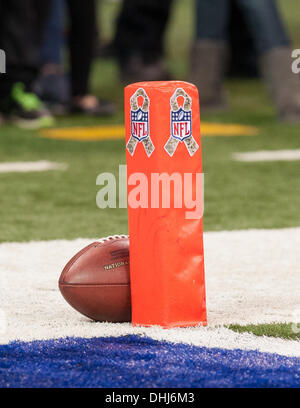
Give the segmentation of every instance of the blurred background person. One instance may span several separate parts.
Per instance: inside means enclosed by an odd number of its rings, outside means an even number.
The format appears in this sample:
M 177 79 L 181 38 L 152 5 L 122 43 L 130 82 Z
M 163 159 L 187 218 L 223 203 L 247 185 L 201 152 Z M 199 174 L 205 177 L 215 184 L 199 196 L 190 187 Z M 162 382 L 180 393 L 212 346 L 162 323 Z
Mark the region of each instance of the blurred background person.
M 40 1 L 36 0 L 17 1 L 19 0 L 0 0 L 0 48 L 4 50 L 6 54 L 6 74 L 0 76 L 0 116 L 6 120 L 24 127 L 33 128 L 47 126 L 53 124 L 53 119 L 50 113 L 44 106 L 36 95 L 31 92 L 31 87 L 37 75 L 39 66 L 39 52 L 40 41 L 43 29 L 49 10 L 50 2 L 47 0 Z
M 169 80 L 170 76 L 163 64 L 164 44 L 164 36 L 170 16 L 173 0 L 123 0 L 120 13 L 117 19 L 115 35 L 112 44 L 118 63 L 122 82 L 127 83 L 152 80 Z
M 280 118 L 286 122 L 300 122 L 300 86 L 298 78 L 291 71 L 291 57 L 290 40 L 283 23 L 275 0 L 236 0 L 236 4 L 242 13 L 252 38 L 255 49 L 259 58 L 259 68 L 262 76 L 267 84 Z M 198 85 L 202 111 L 215 111 L 227 109 L 227 102 L 224 90 L 224 79 L 228 62 L 228 32 L 230 5 L 230 0 L 197 0 L 197 11 L 196 38 L 191 52 L 190 81 Z
M 164 39 L 172 11 L 173 0 L 162 2 L 155 0 L 150 1 L 128 0 L 123 0 L 116 21 L 116 26 L 113 39 L 107 43 L 103 42 L 98 26 L 96 56 L 100 58 L 117 58 L 122 81 L 126 83 L 147 80 L 165 80 L 170 79 L 172 75 L 167 71 L 163 63 L 165 56 Z M 242 13 L 235 0 L 230 0 L 229 23 L 229 40 L 231 50 L 228 75 L 232 77 L 257 77 L 258 73 L 256 54 L 252 38 Z
M 66 13 L 64 0 L 50 0 L 50 8 L 49 13 L 42 35 L 42 41 L 39 53 L 40 74 L 34 84 L 34 91 L 47 105 L 54 114 L 61 114 L 68 113 L 68 107 L 71 95 L 70 86 L 70 78 L 64 68 L 64 52 L 66 44 Z
M 259 75 L 257 60 L 257 54 L 254 45 L 253 39 L 245 20 L 244 14 L 237 4 L 238 0 L 230 0 L 229 32 L 228 34 L 230 51 L 229 56 L 229 65 L 227 75 L 232 78 L 257 78 Z
M 41 63 L 41 74 L 34 88 L 38 95 L 53 108 L 55 113 L 77 113 L 94 116 L 101 116 L 114 114 L 116 110 L 115 106 L 112 102 L 106 101 L 101 101 L 90 92 L 90 86 L 89 82 L 96 44 L 97 22 L 97 13 L 96 0 L 51 0 L 51 11 L 43 33 L 43 43 L 40 51 Z M 70 59 L 70 77 L 64 73 L 64 45 L 68 43 Z M 69 31 L 66 30 L 66 14 L 69 14 Z

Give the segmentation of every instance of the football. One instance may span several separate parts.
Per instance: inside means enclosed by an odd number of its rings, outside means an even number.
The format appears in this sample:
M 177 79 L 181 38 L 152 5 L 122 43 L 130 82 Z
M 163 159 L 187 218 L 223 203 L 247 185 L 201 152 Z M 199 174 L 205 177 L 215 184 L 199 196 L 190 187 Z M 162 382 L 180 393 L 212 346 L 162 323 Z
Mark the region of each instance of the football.
M 129 241 L 128 237 L 124 235 L 113 236 L 102 239 L 87 246 L 74 256 L 67 264 L 63 270 L 59 280 L 59 288 L 66 301 L 77 311 L 95 321 L 118 322 L 127 322 L 131 321 L 131 305 L 130 284 L 129 261 Z

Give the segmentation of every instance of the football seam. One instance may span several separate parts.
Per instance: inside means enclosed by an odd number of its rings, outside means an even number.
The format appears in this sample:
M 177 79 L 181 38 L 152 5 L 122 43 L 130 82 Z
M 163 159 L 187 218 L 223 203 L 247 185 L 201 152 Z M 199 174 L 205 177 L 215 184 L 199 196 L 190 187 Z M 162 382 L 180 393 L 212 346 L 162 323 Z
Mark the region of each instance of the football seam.
M 63 270 L 61 276 L 63 282 L 63 280 L 64 276 L 68 273 L 71 268 L 82 255 L 86 252 L 92 247 L 95 246 L 95 247 L 100 246 L 105 246 L 106 244 L 110 244 L 116 241 L 124 239 L 128 239 L 130 237 L 127 235 L 117 235 L 113 236 L 109 236 L 104 238 L 102 238 L 90 244 L 78 252 L 65 266 Z

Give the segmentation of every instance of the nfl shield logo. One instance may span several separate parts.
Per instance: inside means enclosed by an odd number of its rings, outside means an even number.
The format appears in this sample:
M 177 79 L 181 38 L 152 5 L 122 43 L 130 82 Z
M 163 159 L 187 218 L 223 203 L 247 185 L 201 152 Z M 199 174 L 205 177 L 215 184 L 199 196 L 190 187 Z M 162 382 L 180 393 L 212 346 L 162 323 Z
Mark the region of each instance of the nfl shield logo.
M 149 127 L 148 116 L 148 112 L 144 112 L 140 107 L 137 111 L 131 111 L 131 133 L 132 137 L 133 137 L 139 141 L 141 141 L 145 139 L 149 136 Z
M 171 114 L 171 126 L 172 136 L 177 139 L 181 141 L 183 141 L 188 138 L 191 137 L 192 133 L 192 122 L 191 124 L 192 112 L 190 111 L 186 111 L 181 108 L 177 111 L 172 111 Z

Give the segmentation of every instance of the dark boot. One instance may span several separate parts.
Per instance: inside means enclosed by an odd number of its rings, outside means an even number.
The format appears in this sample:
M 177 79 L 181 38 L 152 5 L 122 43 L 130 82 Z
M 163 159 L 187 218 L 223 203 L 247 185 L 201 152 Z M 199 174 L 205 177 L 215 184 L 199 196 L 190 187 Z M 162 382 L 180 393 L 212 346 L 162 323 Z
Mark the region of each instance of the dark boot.
M 126 62 L 120 64 L 120 76 L 121 80 L 124 84 L 128 84 L 136 82 L 151 81 L 166 81 L 171 79 L 169 72 L 165 68 L 163 64 L 160 60 L 156 60 L 151 62 L 144 62 L 142 58 L 138 55 L 134 55 Z
M 190 70 L 189 81 L 197 86 L 199 93 L 201 111 L 221 111 L 226 110 L 227 104 L 224 86 L 224 80 L 227 64 L 228 50 L 225 42 L 208 40 L 199 40 L 192 46 L 190 61 Z
M 287 47 L 278 47 L 262 55 L 260 60 L 260 64 L 262 75 L 269 89 L 272 98 L 278 112 L 279 118 L 285 122 L 296 123 L 300 123 L 300 81 L 298 76 L 292 72 L 291 65 L 292 61 L 291 56 L 291 50 Z

